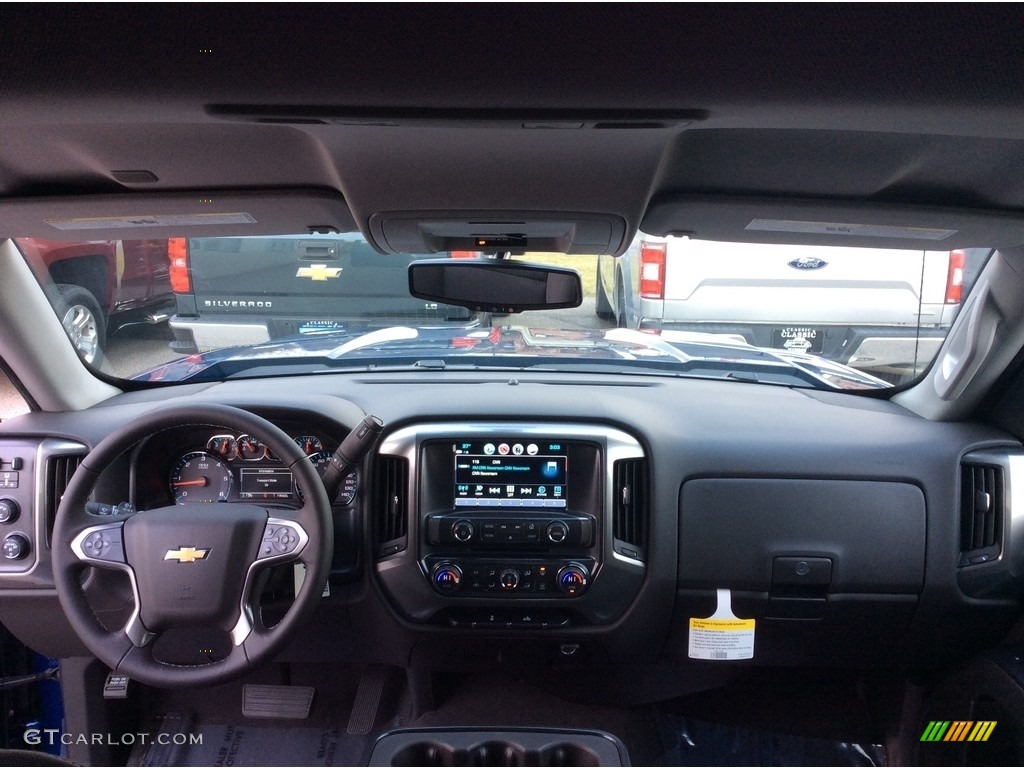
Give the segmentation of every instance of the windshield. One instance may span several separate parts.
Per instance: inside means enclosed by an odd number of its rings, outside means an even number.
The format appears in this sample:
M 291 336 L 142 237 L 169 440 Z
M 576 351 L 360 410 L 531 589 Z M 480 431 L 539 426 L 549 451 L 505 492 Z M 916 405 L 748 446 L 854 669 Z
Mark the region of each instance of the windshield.
M 414 298 L 409 293 L 408 266 L 419 259 L 500 259 L 507 256 L 459 252 L 397 256 L 380 255 L 358 233 L 267 237 L 185 238 L 68 243 L 26 238 L 15 241 L 84 361 L 109 375 L 154 382 L 203 381 L 324 371 L 419 369 L 573 370 L 634 375 L 704 377 L 824 389 L 876 390 L 913 381 L 930 364 L 991 249 L 931 251 L 725 243 L 638 235 L 621 258 L 534 253 L 506 258 L 571 268 L 580 275 L 584 299 L 578 308 L 499 314 Z

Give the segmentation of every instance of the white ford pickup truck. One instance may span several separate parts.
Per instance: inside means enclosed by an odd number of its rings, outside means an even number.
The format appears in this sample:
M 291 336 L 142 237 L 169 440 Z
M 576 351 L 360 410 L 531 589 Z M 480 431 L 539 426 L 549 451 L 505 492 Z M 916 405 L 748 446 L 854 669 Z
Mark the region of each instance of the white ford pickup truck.
M 933 358 L 960 306 L 966 269 L 988 252 L 898 250 L 857 247 L 822 247 L 719 242 L 640 235 L 620 258 L 600 257 L 596 290 L 596 312 L 623 327 L 703 332 L 745 341 L 751 345 L 808 353 L 863 368 L 899 373 L 917 371 Z

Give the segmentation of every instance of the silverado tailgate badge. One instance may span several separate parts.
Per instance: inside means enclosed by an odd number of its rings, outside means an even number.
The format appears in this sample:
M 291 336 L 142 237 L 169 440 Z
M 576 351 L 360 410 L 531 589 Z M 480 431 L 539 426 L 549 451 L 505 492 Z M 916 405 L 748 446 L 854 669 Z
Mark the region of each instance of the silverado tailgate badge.
M 192 563 L 204 559 L 210 551 L 209 549 L 198 549 L 194 547 L 181 547 L 176 550 L 168 550 L 163 560 L 176 560 L 180 563 Z
M 820 269 L 827 266 L 828 262 L 816 257 L 801 257 L 788 262 L 788 266 L 800 270 L 813 270 Z
M 325 264 L 313 264 L 307 267 L 300 267 L 297 271 L 295 277 L 309 278 L 314 281 L 325 281 L 332 278 L 339 278 L 343 268 L 339 267 L 329 267 Z

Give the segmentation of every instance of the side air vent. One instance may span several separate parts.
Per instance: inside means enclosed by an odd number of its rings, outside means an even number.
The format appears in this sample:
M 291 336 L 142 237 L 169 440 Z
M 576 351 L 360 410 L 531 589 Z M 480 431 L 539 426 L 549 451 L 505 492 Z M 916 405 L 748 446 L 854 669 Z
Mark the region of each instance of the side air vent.
M 961 547 L 960 566 L 976 565 L 997 559 L 1001 552 L 1004 525 L 1005 497 L 1003 468 L 995 465 L 964 463 L 961 467 Z
M 643 560 L 648 514 L 648 496 L 645 460 L 641 459 L 624 459 L 615 462 L 613 469 L 613 524 L 614 550 L 620 554 L 635 559 Z
M 57 511 L 61 500 L 74 474 L 84 459 L 84 455 L 60 455 L 47 458 L 43 505 L 43 509 L 45 517 L 46 545 L 50 547 L 53 528 Z
M 408 489 L 409 469 L 408 460 L 398 457 L 382 456 L 377 466 L 377 502 L 374 507 L 377 518 L 377 556 L 387 556 L 405 549 L 406 543 L 408 512 Z

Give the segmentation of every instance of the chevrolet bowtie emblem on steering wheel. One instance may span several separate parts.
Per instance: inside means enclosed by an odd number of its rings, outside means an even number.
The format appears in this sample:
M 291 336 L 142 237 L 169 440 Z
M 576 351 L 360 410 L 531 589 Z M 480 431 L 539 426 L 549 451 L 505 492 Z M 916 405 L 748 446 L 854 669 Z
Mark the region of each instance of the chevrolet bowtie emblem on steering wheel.
M 343 270 L 341 267 L 329 267 L 325 264 L 314 264 L 308 267 L 300 267 L 297 271 L 295 277 L 307 277 L 314 281 L 325 281 L 331 278 L 338 278 Z
M 192 547 L 182 547 L 176 550 L 168 550 L 163 560 L 176 560 L 181 563 L 193 563 L 206 557 L 210 550 L 208 549 L 199 549 Z

